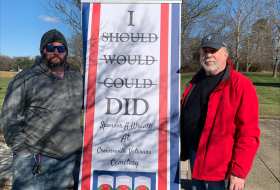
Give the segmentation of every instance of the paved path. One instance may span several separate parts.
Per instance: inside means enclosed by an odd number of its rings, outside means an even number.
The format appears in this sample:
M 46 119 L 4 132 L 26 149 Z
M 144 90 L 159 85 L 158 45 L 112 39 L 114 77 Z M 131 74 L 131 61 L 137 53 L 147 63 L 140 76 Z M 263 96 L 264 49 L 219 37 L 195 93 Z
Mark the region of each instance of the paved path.
M 280 190 L 280 120 L 260 120 L 261 133 L 261 145 L 255 160 L 254 166 L 249 176 L 246 190 Z
M 246 186 L 245 190 L 280 190 L 280 120 L 260 120 L 261 136 L 261 145 L 256 158 L 254 164 L 253 168 L 247 180 Z M 9 168 L 10 160 L 10 153 L 6 146 L 3 143 L 3 139 L 0 138 L 0 189 L 3 190 L 3 185 L 10 176 Z M 190 174 L 187 169 L 187 163 L 183 161 L 182 166 L 182 175 L 183 179 L 190 178 Z

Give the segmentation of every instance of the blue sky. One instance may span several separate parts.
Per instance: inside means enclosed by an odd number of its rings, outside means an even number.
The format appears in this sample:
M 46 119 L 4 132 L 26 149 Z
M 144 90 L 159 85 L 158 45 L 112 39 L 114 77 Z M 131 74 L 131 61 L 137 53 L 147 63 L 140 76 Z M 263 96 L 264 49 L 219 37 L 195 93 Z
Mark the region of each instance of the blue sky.
M 54 28 L 60 30 L 68 39 L 71 35 L 71 29 L 61 22 L 58 18 L 53 16 L 52 12 L 50 12 L 47 2 L 47 0 L 0 0 L 0 55 L 5 55 L 13 57 L 16 56 L 34 56 L 39 55 L 39 48 L 41 36 L 47 31 Z

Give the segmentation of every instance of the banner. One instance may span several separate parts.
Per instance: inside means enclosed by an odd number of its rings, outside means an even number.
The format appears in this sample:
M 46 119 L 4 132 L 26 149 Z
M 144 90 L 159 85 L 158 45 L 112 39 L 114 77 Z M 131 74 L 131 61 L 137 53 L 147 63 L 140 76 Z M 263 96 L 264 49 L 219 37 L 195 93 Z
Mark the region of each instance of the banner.
M 180 67 L 180 3 L 143 3 L 139 0 L 135 3 L 112 1 L 111 3 L 99 1 L 100 3 L 86 1 L 82 3 L 82 16 L 85 65 L 85 91 L 84 102 L 85 106 L 83 152 L 81 163 L 80 182 L 79 189 L 84 190 L 111 189 L 148 190 L 179 190 L 179 111 L 180 83 L 178 71 Z

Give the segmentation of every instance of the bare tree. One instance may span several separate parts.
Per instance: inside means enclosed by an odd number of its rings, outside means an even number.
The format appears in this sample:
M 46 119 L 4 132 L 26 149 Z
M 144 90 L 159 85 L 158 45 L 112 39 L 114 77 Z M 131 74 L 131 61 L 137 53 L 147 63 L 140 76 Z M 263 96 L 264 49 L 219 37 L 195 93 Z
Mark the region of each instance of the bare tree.
M 190 36 L 191 32 L 194 27 L 195 24 L 203 22 L 211 12 L 217 8 L 220 1 L 221 0 L 183 0 L 182 3 L 182 9 L 181 18 L 182 22 L 181 27 L 181 39 L 182 45 L 181 43 L 182 54 L 181 52 L 182 58 L 182 64 L 186 63 L 186 60 L 192 59 L 191 58 L 187 56 L 191 56 L 192 55 L 188 54 L 190 47 L 191 41 Z
M 195 63 L 195 58 L 192 48 L 197 48 L 192 39 L 197 39 L 209 32 L 214 33 L 221 33 L 228 38 L 229 51 L 232 52 L 236 65 L 236 69 L 239 70 L 240 62 L 245 63 L 246 71 L 250 71 L 250 68 L 257 62 L 255 58 L 256 50 L 255 51 L 256 45 L 260 46 L 260 43 L 255 43 L 254 40 L 257 34 L 252 34 L 252 26 L 259 18 L 269 18 L 269 21 L 278 31 L 280 27 L 279 16 L 279 0 L 195 0 L 183 0 L 182 9 L 182 21 L 181 32 L 182 46 L 182 64 L 189 63 Z M 72 57 L 72 61 L 82 65 L 82 32 L 80 15 L 81 7 L 80 0 L 69 0 L 65 1 L 55 0 L 49 0 L 49 7 L 53 10 L 54 14 L 64 21 L 74 32 L 69 44 Z M 270 46 L 267 43 L 262 45 Z M 264 47 L 258 49 L 266 49 Z M 274 34 L 273 39 L 276 37 Z M 224 4 L 220 2 L 225 2 Z
M 274 58 L 273 71 L 273 77 L 277 78 L 278 67 L 280 63 L 280 26 L 277 26 L 276 29 L 272 30 L 274 31 L 273 34 L 274 34 L 273 37 L 273 45 L 274 49 L 273 54 L 274 52 L 273 56 Z
M 78 67 L 81 72 L 83 72 L 82 59 L 82 35 L 81 14 L 81 1 L 79 0 L 69 0 L 65 1 L 57 0 L 48 0 L 48 9 L 50 9 L 52 13 L 56 16 L 73 31 L 73 35 L 72 36 L 69 40 L 69 45 L 70 55 L 71 59 L 69 59 L 74 66 L 75 67 L 79 66 Z
M 245 44 L 246 50 L 246 72 L 249 72 L 251 67 L 252 66 L 254 62 L 252 60 L 253 56 L 252 58 L 252 42 L 253 40 L 251 35 L 248 35 L 245 39 L 246 46 Z
M 212 0 L 208 1 L 204 0 L 183 0 L 182 5 L 182 16 L 181 14 L 182 20 L 182 33 L 186 35 L 190 31 L 192 24 L 193 24 L 204 18 L 208 15 L 210 11 L 218 7 L 219 0 Z
M 242 41 L 243 43 L 246 38 L 246 37 L 250 31 L 250 26 L 254 20 L 253 18 L 257 19 L 257 14 L 255 13 L 260 13 L 260 0 L 226 0 L 226 12 L 230 19 L 230 23 L 231 32 L 232 30 L 231 36 L 233 40 L 231 45 L 234 59 L 235 61 L 236 66 L 236 70 L 239 70 L 240 54 Z M 249 38 L 246 39 L 249 40 Z
M 7 56 L 3 55 L 0 54 L 0 70 L 3 71 L 9 71 L 13 69 L 14 61 L 13 59 Z
M 70 57 L 72 57 L 72 65 L 73 65 L 80 70 L 81 73 L 83 73 L 83 69 L 82 62 L 83 58 L 82 49 L 83 48 L 82 43 L 82 36 L 79 32 L 78 34 L 71 36 L 73 37 L 69 40 L 70 52 Z
M 69 0 L 65 1 L 57 0 L 49 0 L 48 3 L 49 8 L 53 11 L 53 15 L 54 14 L 57 16 L 67 25 L 75 32 L 73 33 L 78 33 L 78 34 L 82 32 L 81 19 L 81 1 L 79 0 Z
M 273 56 L 272 31 L 272 27 L 268 19 L 267 18 L 263 18 L 258 20 L 252 25 L 252 50 L 253 60 L 261 69 L 270 70 L 273 62 Z
M 75 32 L 71 40 L 70 47 L 72 50 L 73 55 L 77 56 L 78 60 L 82 60 L 80 58 L 82 54 L 82 40 L 76 40 L 78 39 L 82 39 L 82 35 L 81 20 L 80 15 L 81 7 L 80 0 L 69 0 L 65 1 L 55 0 L 49 0 L 48 3 L 49 8 L 53 11 L 53 13 L 57 16 Z M 187 40 L 193 25 L 199 22 L 203 21 L 203 19 L 207 17 L 211 11 L 218 7 L 218 3 L 222 0 L 183 0 L 182 9 L 182 57 L 184 63 L 186 59 L 186 48 Z
M 278 67 L 280 63 L 280 1 L 278 0 L 268 0 L 266 5 L 267 9 L 268 15 L 269 20 L 272 26 L 272 32 L 273 40 L 272 38 L 273 44 L 273 57 L 274 61 L 273 66 L 273 77 L 277 77 Z

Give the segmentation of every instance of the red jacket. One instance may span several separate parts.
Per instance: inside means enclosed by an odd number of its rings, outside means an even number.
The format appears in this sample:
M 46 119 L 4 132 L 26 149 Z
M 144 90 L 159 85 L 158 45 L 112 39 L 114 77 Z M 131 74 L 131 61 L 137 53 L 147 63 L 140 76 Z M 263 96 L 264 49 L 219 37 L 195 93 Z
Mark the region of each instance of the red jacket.
M 255 89 L 251 81 L 241 74 L 235 71 L 231 68 L 227 66 L 226 76 L 213 91 L 209 98 L 207 114 L 204 127 L 201 134 L 193 169 L 192 174 L 193 179 L 215 181 L 226 179 L 228 174 L 232 174 L 245 179 L 252 165 L 254 158 L 260 142 L 260 130 L 258 126 L 258 102 Z M 193 84 L 191 83 L 185 90 L 182 97 L 182 102 L 185 103 Z

